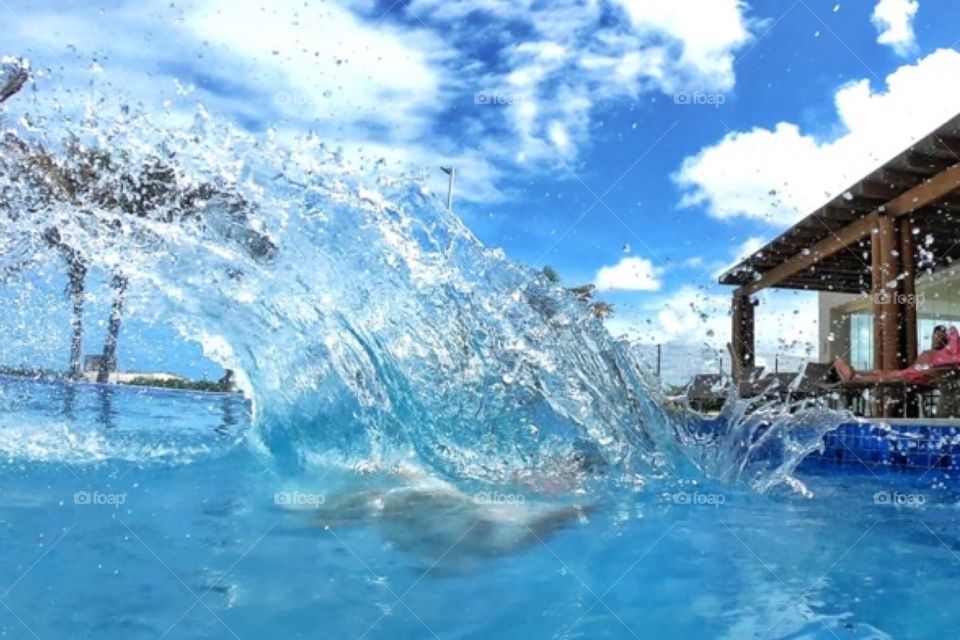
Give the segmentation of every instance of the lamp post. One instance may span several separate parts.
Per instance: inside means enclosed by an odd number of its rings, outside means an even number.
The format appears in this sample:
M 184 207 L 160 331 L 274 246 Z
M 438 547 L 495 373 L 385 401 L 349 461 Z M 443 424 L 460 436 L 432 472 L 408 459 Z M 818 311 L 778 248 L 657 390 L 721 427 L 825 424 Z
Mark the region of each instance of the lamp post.
M 448 167 L 440 167 L 447 174 L 449 179 L 448 184 L 448 191 L 446 205 L 448 211 L 452 211 L 453 193 L 455 182 L 455 167 L 452 165 Z

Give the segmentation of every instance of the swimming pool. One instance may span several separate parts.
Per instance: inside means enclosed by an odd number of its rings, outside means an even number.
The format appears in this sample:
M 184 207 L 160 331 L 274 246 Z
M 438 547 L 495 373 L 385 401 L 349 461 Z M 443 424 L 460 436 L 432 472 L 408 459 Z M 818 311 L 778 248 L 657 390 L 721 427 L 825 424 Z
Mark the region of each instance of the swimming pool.
M 331 468 L 314 475 L 280 473 L 246 439 L 249 406 L 239 397 L 4 380 L 0 384 L 0 450 L 3 456 L 0 507 L 0 631 L 9 638 L 477 638 L 500 637 L 559 638 L 926 638 L 955 636 L 960 614 L 954 606 L 960 549 L 957 486 L 940 476 L 813 468 L 801 476 L 812 497 L 783 489 L 764 496 L 714 482 L 692 472 L 632 485 L 595 477 L 572 496 L 506 490 L 465 495 L 416 477 Z

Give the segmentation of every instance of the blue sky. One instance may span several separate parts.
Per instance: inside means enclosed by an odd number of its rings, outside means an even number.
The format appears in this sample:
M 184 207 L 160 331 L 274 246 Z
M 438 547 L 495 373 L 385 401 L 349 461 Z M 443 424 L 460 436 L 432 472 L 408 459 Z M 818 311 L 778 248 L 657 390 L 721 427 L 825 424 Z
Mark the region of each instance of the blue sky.
M 168 2 L 42 3 L 0 0 L 6 30 L 2 54 L 27 56 L 39 74 L 36 91 L 53 82 L 74 86 L 79 105 L 98 92 L 118 90 L 177 118 L 182 104 L 197 103 L 256 132 L 272 127 L 282 136 L 313 130 L 359 165 L 366 158 L 384 157 L 396 171 L 421 170 L 439 194 L 446 181 L 438 165 L 458 166 L 457 212 L 485 243 L 502 247 L 511 258 L 537 266 L 551 264 L 570 285 L 596 281 L 618 310 L 609 327 L 652 343 L 720 347 L 729 340 L 728 291 L 716 284 L 716 274 L 960 109 L 960 4 L 927 0 L 756 0 L 613 0 L 602 2 L 499 0 L 431 0 L 249 3 L 208 0 L 191 3 Z M 807 353 L 816 336 L 815 298 L 808 294 L 763 294 L 758 339 L 762 355 Z M 150 350 L 159 332 L 133 323 L 120 365 L 214 374 L 195 349 Z M 36 358 L 57 359 L 53 347 Z M 94 328 L 89 351 L 100 340 Z

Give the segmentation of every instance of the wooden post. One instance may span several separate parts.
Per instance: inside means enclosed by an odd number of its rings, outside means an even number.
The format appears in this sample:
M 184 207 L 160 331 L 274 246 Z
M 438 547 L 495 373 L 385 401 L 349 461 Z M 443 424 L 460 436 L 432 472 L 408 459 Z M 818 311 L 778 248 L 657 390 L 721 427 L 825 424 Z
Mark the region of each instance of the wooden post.
M 900 273 L 900 269 L 898 253 L 900 245 L 896 226 L 891 218 L 882 215 L 879 220 L 881 255 L 880 266 L 883 294 L 880 300 L 882 308 L 883 358 L 883 370 L 888 371 L 898 369 L 900 360 L 899 347 L 900 303 L 902 299 L 899 291 L 897 279 Z
M 880 360 L 880 370 L 891 371 L 900 368 L 901 358 L 906 354 L 902 331 L 901 312 L 903 297 L 899 289 L 900 261 L 899 254 L 901 243 L 898 232 L 899 228 L 890 217 L 880 215 L 874 237 L 873 250 L 873 269 L 874 311 L 876 315 L 875 332 L 875 340 L 879 340 L 879 349 L 875 349 L 874 356 Z M 878 414 L 884 417 L 902 417 L 905 406 L 897 406 L 890 394 L 891 390 L 879 385 L 875 390 Z
M 902 367 L 910 366 L 917 360 L 918 352 L 916 290 L 916 259 L 913 242 L 912 225 L 910 219 L 904 218 L 900 224 L 900 254 L 904 274 L 902 292 L 904 297 L 903 316 L 903 325 L 904 356 Z
M 732 356 L 737 361 L 732 366 L 733 370 L 748 371 L 754 366 L 755 342 L 755 335 L 754 326 L 755 320 L 754 303 L 749 296 L 735 292 L 733 296 L 732 309 Z
M 873 369 L 883 370 L 883 329 L 882 318 L 883 308 L 881 303 L 883 287 L 881 271 L 881 260 L 882 252 L 880 226 L 873 229 L 871 236 L 871 288 L 874 318 L 873 327 Z

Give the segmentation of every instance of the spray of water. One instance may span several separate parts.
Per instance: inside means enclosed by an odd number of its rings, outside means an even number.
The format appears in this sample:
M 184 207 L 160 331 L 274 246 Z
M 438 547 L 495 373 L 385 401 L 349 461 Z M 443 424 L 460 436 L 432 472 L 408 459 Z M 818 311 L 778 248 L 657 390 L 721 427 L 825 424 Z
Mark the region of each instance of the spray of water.
M 53 93 L 35 93 L 18 122 L 7 124 L 0 157 L 0 268 L 13 272 L 32 262 L 61 261 L 66 250 L 86 267 L 120 275 L 150 306 L 138 309 L 148 320 L 166 321 L 237 375 L 256 408 L 250 443 L 284 470 L 303 470 L 319 465 L 393 468 L 412 465 L 448 479 L 504 483 L 542 476 L 601 473 L 623 479 L 668 474 L 691 463 L 713 475 L 763 490 L 784 478 L 836 417 L 825 413 L 731 403 L 723 419 L 706 429 L 686 411 L 667 409 L 658 387 L 628 343 L 614 340 L 583 304 L 539 274 L 482 245 L 415 176 L 390 176 L 378 160 L 351 166 L 313 134 L 281 142 L 278 135 L 253 136 L 213 117 L 201 106 L 190 123 L 171 126 L 169 119 L 123 104 L 99 104 L 79 116 L 70 112 Z

